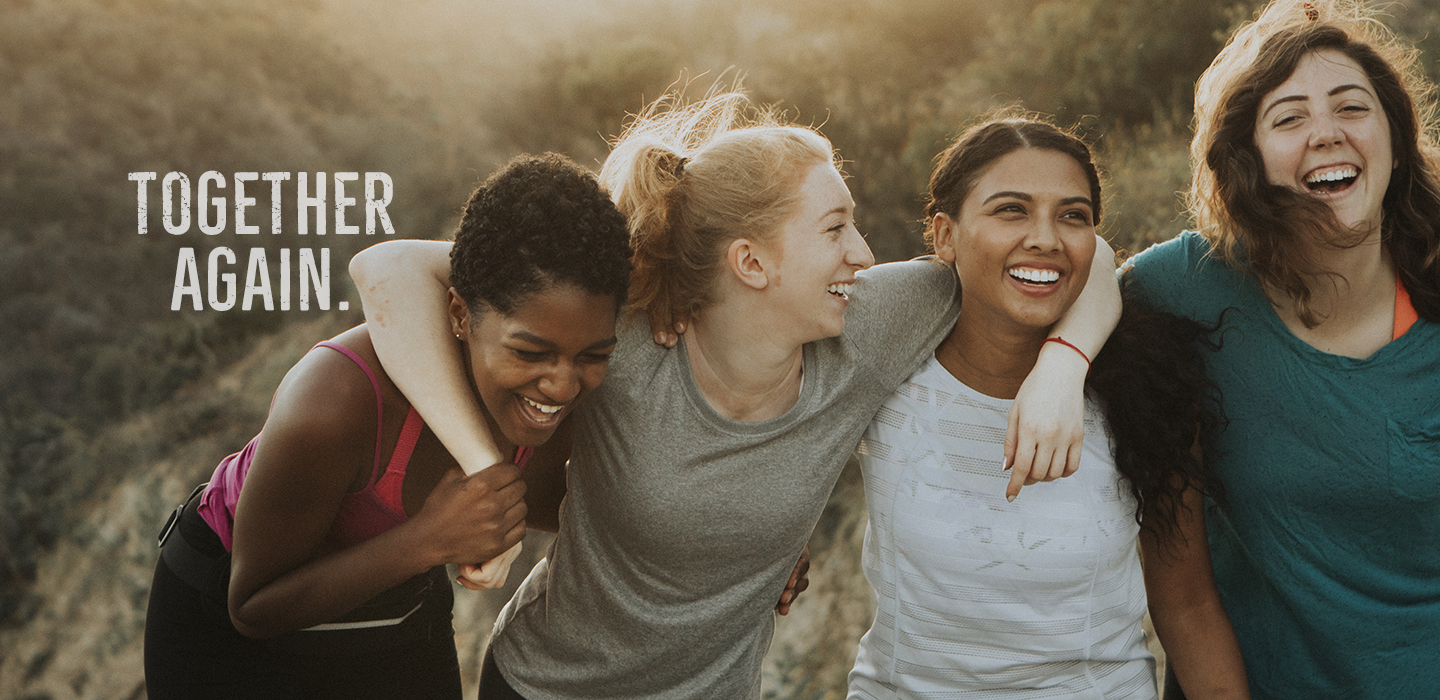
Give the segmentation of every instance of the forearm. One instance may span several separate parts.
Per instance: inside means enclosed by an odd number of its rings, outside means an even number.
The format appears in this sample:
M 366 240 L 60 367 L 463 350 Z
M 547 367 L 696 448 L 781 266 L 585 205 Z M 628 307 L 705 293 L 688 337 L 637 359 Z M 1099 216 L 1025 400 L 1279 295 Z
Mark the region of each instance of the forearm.
M 230 606 L 231 618 L 237 630 L 247 637 L 266 638 L 332 621 L 353 610 L 373 597 L 442 562 L 410 529 L 402 525 L 356 545 L 310 561 L 249 593 L 232 586 Z M 244 571 L 236 571 L 232 581 L 244 580 Z
M 1092 359 L 1098 354 L 1118 322 L 1121 309 L 1121 297 L 1115 273 L 1114 251 L 1104 240 L 1096 236 L 1096 248 L 1087 283 L 1076 301 L 1050 332 L 1051 337 L 1060 336 L 1084 352 L 1087 358 Z M 1052 342 L 1046 346 L 1056 346 Z
M 559 509 L 565 493 L 563 488 L 557 492 L 545 493 L 537 493 L 527 492 L 526 499 L 528 511 L 526 522 L 527 528 L 557 534 L 559 526 Z
M 1187 698 L 1198 700 L 1209 698 L 1249 698 L 1248 687 L 1243 663 L 1237 641 L 1227 615 L 1217 596 L 1207 596 L 1203 600 L 1186 605 L 1174 604 L 1152 605 L 1150 611 L 1156 633 L 1166 653 L 1167 663 L 1173 670 Z
M 1216 589 L 1204 522 L 1203 498 L 1198 491 L 1191 489 L 1182 494 L 1182 505 L 1175 514 L 1176 521 L 1164 544 L 1154 531 L 1142 531 L 1141 544 L 1145 580 L 1152 622 L 1177 679 L 1188 698 L 1249 698 L 1248 685 L 1243 662 L 1233 628 Z M 1151 511 L 1146 517 L 1160 517 L 1158 512 Z
M 1019 390 L 1009 415 L 1004 452 L 1005 466 L 1013 469 L 1006 491 L 1007 498 L 1013 500 L 1019 493 L 1021 486 L 1068 476 L 1078 470 L 1084 433 L 1084 383 L 1090 367 L 1090 359 L 1096 356 L 1117 323 L 1120 311 L 1120 295 L 1114 272 L 1114 255 L 1110 246 L 1098 237 L 1087 284 L 1076 301 L 1049 333 L 1052 338 L 1058 336 L 1074 348 L 1058 342 L 1043 343 L 1035 364 Z
M 388 376 L 405 395 L 468 475 L 508 458 L 498 453 L 477 399 L 468 385 L 458 343 L 450 332 L 446 311 L 450 243 L 428 241 L 396 240 L 367 248 L 352 259 L 349 270 L 358 287 L 373 346 Z
M 566 470 L 572 447 L 574 423 L 569 419 L 560 424 L 550 440 L 536 448 L 522 472 L 522 477 L 526 485 L 525 499 L 527 507 L 526 523 L 529 528 L 553 533 L 558 531 L 560 506 L 567 492 Z

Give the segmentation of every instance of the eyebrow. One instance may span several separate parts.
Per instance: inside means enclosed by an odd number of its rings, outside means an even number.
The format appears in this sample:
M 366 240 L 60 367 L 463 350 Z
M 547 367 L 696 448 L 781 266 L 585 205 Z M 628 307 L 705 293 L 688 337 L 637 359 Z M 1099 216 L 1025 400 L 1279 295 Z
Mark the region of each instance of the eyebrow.
M 558 349 L 558 345 L 549 340 L 526 331 L 518 331 L 510 335 L 510 337 L 552 350 Z M 613 346 L 617 344 L 618 340 L 616 336 L 611 336 L 610 338 L 594 343 L 583 349 L 586 351 L 595 350 Z
M 1015 191 L 1001 191 L 993 194 L 987 197 L 982 201 L 982 205 L 996 199 L 1003 198 L 1013 198 L 1028 202 L 1033 201 L 1033 197 L 1027 193 Z
M 991 195 L 982 201 L 982 205 L 996 199 L 1003 198 L 1013 198 L 1028 202 L 1033 202 L 1033 197 L 1027 193 L 1015 191 L 1001 191 Z M 1062 199 L 1059 203 L 1062 206 L 1079 203 L 1085 204 L 1093 209 L 1093 202 L 1089 197 L 1079 196 L 1075 196 Z
M 1283 103 L 1308 100 L 1308 97 L 1303 95 L 1293 95 L 1285 97 L 1279 98 L 1270 103 L 1260 115 L 1262 119 L 1275 107 Z M 1341 93 L 1352 90 L 1360 90 L 1373 97 L 1372 93 L 1362 85 L 1358 84 L 1344 84 L 1331 89 L 1326 96 L 1334 96 Z

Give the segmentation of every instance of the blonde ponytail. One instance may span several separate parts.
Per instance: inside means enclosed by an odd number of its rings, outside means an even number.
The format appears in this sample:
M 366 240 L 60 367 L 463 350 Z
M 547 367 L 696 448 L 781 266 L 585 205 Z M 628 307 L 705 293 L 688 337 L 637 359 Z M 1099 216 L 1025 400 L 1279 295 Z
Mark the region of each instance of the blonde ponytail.
M 735 238 L 768 239 L 791 212 L 800 186 L 811 166 L 835 162 L 831 143 L 813 130 L 786 123 L 773 111 L 753 109 L 743 92 L 711 93 L 688 105 L 675 92 L 662 97 L 634 118 L 615 143 L 599 177 L 629 221 L 634 256 L 629 309 L 691 315 L 713 301 L 713 286 L 723 266 L 723 251 Z

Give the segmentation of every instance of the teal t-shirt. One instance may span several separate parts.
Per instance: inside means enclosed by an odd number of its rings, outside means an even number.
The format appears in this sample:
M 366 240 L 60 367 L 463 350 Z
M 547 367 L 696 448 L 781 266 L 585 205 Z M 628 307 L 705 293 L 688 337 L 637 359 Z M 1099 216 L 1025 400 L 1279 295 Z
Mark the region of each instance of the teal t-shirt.
M 1283 325 L 1254 279 L 1210 256 L 1210 243 L 1191 231 L 1136 256 L 1131 273 L 1146 298 L 1163 310 L 1214 325 L 1223 317 L 1221 349 L 1207 353 L 1208 373 L 1221 389 L 1228 425 L 1202 437 L 1206 463 L 1224 482 L 1227 504 L 1221 511 L 1207 513 L 1210 545 L 1219 589 L 1238 636 L 1255 698 L 1440 698 L 1440 324 L 1419 320 L 1407 333 L 1364 360 L 1322 353 L 1296 337 Z

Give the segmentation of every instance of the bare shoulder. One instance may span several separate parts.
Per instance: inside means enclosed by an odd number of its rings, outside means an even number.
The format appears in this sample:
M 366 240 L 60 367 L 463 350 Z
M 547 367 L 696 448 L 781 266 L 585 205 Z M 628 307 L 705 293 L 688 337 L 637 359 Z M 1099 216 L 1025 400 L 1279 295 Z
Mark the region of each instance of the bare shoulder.
M 376 391 L 364 368 L 346 353 L 328 347 L 316 347 L 308 353 L 288 372 L 277 390 L 265 428 L 266 434 L 274 431 L 320 444 L 353 444 L 357 437 L 368 436 L 368 441 L 372 441 L 377 420 Z M 383 385 L 384 379 L 368 335 L 362 325 L 338 335 L 326 342 L 348 349 L 363 362 Z
M 319 346 L 303 356 L 287 374 L 277 390 L 248 475 L 237 521 L 248 511 L 250 526 L 266 522 L 283 522 L 295 527 L 314 518 L 329 522 L 345 493 L 363 487 L 373 472 L 377 420 L 376 395 L 367 373 L 347 353 Z M 327 341 L 351 351 L 368 365 L 374 362 L 372 348 L 356 341 L 356 328 Z

